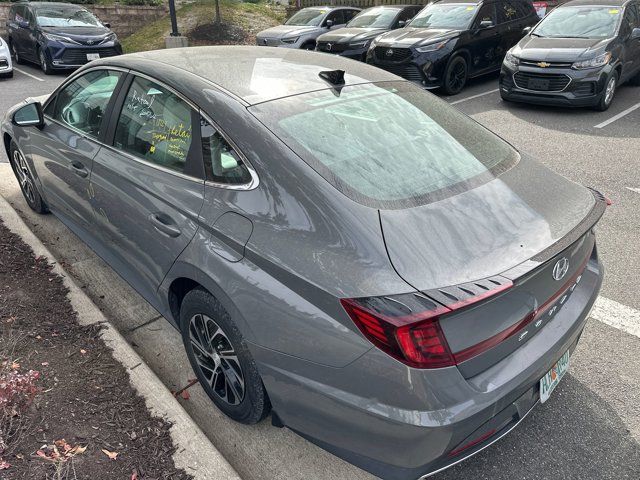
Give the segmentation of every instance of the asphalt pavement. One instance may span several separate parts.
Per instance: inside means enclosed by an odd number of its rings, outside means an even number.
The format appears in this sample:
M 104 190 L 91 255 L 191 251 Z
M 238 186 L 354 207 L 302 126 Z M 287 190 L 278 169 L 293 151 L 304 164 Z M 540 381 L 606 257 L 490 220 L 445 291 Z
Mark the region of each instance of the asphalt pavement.
M 436 480 L 484 479 L 499 480 L 527 479 L 640 480 L 640 302 L 638 273 L 640 264 L 640 87 L 621 87 L 608 112 L 528 106 L 502 102 L 497 91 L 497 75 L 476 79 L 459 95 L 446 100 L 539 161 L 572 180 L 602 190 L 613 202 L 597 228 L 599 252 L 606 266 L 606 277 L 600 301 L 570 362 L 570 369 L 548 402 L 537 407 L 512 433 L 476 456 L 432 478 Z M 33 215 L 24 202 L 7 165 L 0 165 L 0 191 L 14 206 L 40 238 L 91 297 L 171 391 L 180 389 L 193 377 L 184 354 L 179 335 L 121 279 L 52 216 Z M 286 429 L 273 428 L 268 420 L 256 426 L 238 425 L 217 412 L 198 386 L 193 386 L 189 400 L 181 400 L 186 410 L 244 479 L 365 480 L 373 477 L 319 449 Z M 0 115 L 22 98 L 48 93 L 64 80 L 64 75 L 44 76 L 36 67 L 19 65 L 13 80 L 0 80 Z

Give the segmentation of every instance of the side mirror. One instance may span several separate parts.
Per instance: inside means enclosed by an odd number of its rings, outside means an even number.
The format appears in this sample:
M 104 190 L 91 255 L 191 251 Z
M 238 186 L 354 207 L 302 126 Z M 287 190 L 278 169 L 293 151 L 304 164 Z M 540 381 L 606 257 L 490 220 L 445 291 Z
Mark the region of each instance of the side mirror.
M 108 22 L 103 22 L 103 25 L 107 28 L 111 28 L 111 24 Z
M 404 20 L 399 20 L 397 26 L 398 28 L 402 28 L 406 26 L 407 22 Z
M 21 21 L 17 21 L 17 25 L 21 28 L 26 29 L 30 28 L 30 25 L 28 21 L 24 20 L 19 20 Z
M 634 28 L 631 33 L 630 38 L 631 40 L 640 39 L 640 28 Z
M 528 27 L 524 27 L 522 31 L 523 35 L 527 35 L 528 34 L 532 31 L 533 27 L 531 26 L 526 26 Z
M 479 25 L 479 28 L 482 29 L 488 29 L 494 27 L 494 25 L 493 21 L 489 20 L 482 20 Z
M 33 102 L 35 103 L 30 103 L 20 108 L 13 113 L 12 122 L 15 125 L 24 127 L 31 126 L 36 126 L 37 128 L 41 128 L 45 125 L 41 102 Z
M 228 152 L 222 152 L 220 157 L 222 170 L 222 173 L 226 173 L 233 170 L 239 166 L 239 162 L 232 153 Z
M 333 20 L 327 20 L 326 22 L 326 26 L 329 30 L 334 24 Z

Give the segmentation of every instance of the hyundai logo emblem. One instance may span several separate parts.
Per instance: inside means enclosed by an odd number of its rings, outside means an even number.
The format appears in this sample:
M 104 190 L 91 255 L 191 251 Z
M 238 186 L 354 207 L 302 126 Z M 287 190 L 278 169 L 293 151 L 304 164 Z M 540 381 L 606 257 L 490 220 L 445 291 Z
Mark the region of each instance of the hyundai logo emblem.
M 388 49 L 385 54 L 387 55 L 385 56 L 392 56 L 394 52 L 393 49 Z
M 331 51 L 332 49 L 332 45 L 331 43 L 327 43 L 326 48 L 327 51 Z
M 553 278 L 557 281 L 561 280 L 565 276 L 569 269 L 569 263 L 568 258 L 564 257 L 558 260 L 554 266 L 552 274 Z
M 267 45 L 268 41 L 266 38 L 264 39 L 263 40 L 263 44 L 266 45 Z

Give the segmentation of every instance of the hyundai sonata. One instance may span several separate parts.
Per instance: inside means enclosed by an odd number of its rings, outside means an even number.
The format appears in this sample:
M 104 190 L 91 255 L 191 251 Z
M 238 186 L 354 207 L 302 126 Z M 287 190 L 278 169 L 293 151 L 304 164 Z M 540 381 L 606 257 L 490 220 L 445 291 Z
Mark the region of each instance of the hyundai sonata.
M 42 103 L 32 100 L 10 109 L 2 125 L 4 144 L 28 205 L 39 213 L 49 210 L 90 246 L 181 332 L 187 354 L 202 386 L 221 411 L 241 423 L 257 423 L 270 413 L 274 425 L 287 427 L 346 460 L 386 479 L 413 479 L 445 468 L 487 447 L 515 427 L 537 403 L 546 401 L 564 374 L 601 285 L 604 271 L 597 254 L 594 227 L 605 209 L 603 196 L 553 173 L 430 93 L 383 70 L 336 56 L 298 50 L 257 47 L 206 47 L 157 51 L 99 60 L 79 70 Z

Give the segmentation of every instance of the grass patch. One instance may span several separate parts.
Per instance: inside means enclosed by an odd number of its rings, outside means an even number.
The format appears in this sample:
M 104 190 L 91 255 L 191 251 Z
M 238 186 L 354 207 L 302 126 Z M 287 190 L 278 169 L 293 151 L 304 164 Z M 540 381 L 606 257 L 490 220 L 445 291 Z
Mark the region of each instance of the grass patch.
M 243 30 L 246 34 L 244 43 L 254 43 L 255 34 L 261 30 L 282 23 L 285 18 L 285 12 L 283 8 L 276 8 L 263 2 L 255 3 L 247 3 L 231 0 L 222 0 L 220 4 L 222 22 L 226 25 L 232 25 Z M 121 40 L 125 53 L 131 53 L 164 48 L 164 39 L 171 32 L 170 17 L 166 15 L 144 27 L 132 35 Z M 216 28 L 213 24 L 215 13 L 215 3 L 211 0 L 198 0 L 192 3 L 183 5 L 177 10 L 178 28 L 182 35 L 189 36 L 189 32 L 204 25 L 210 25 L 212 29 Z

